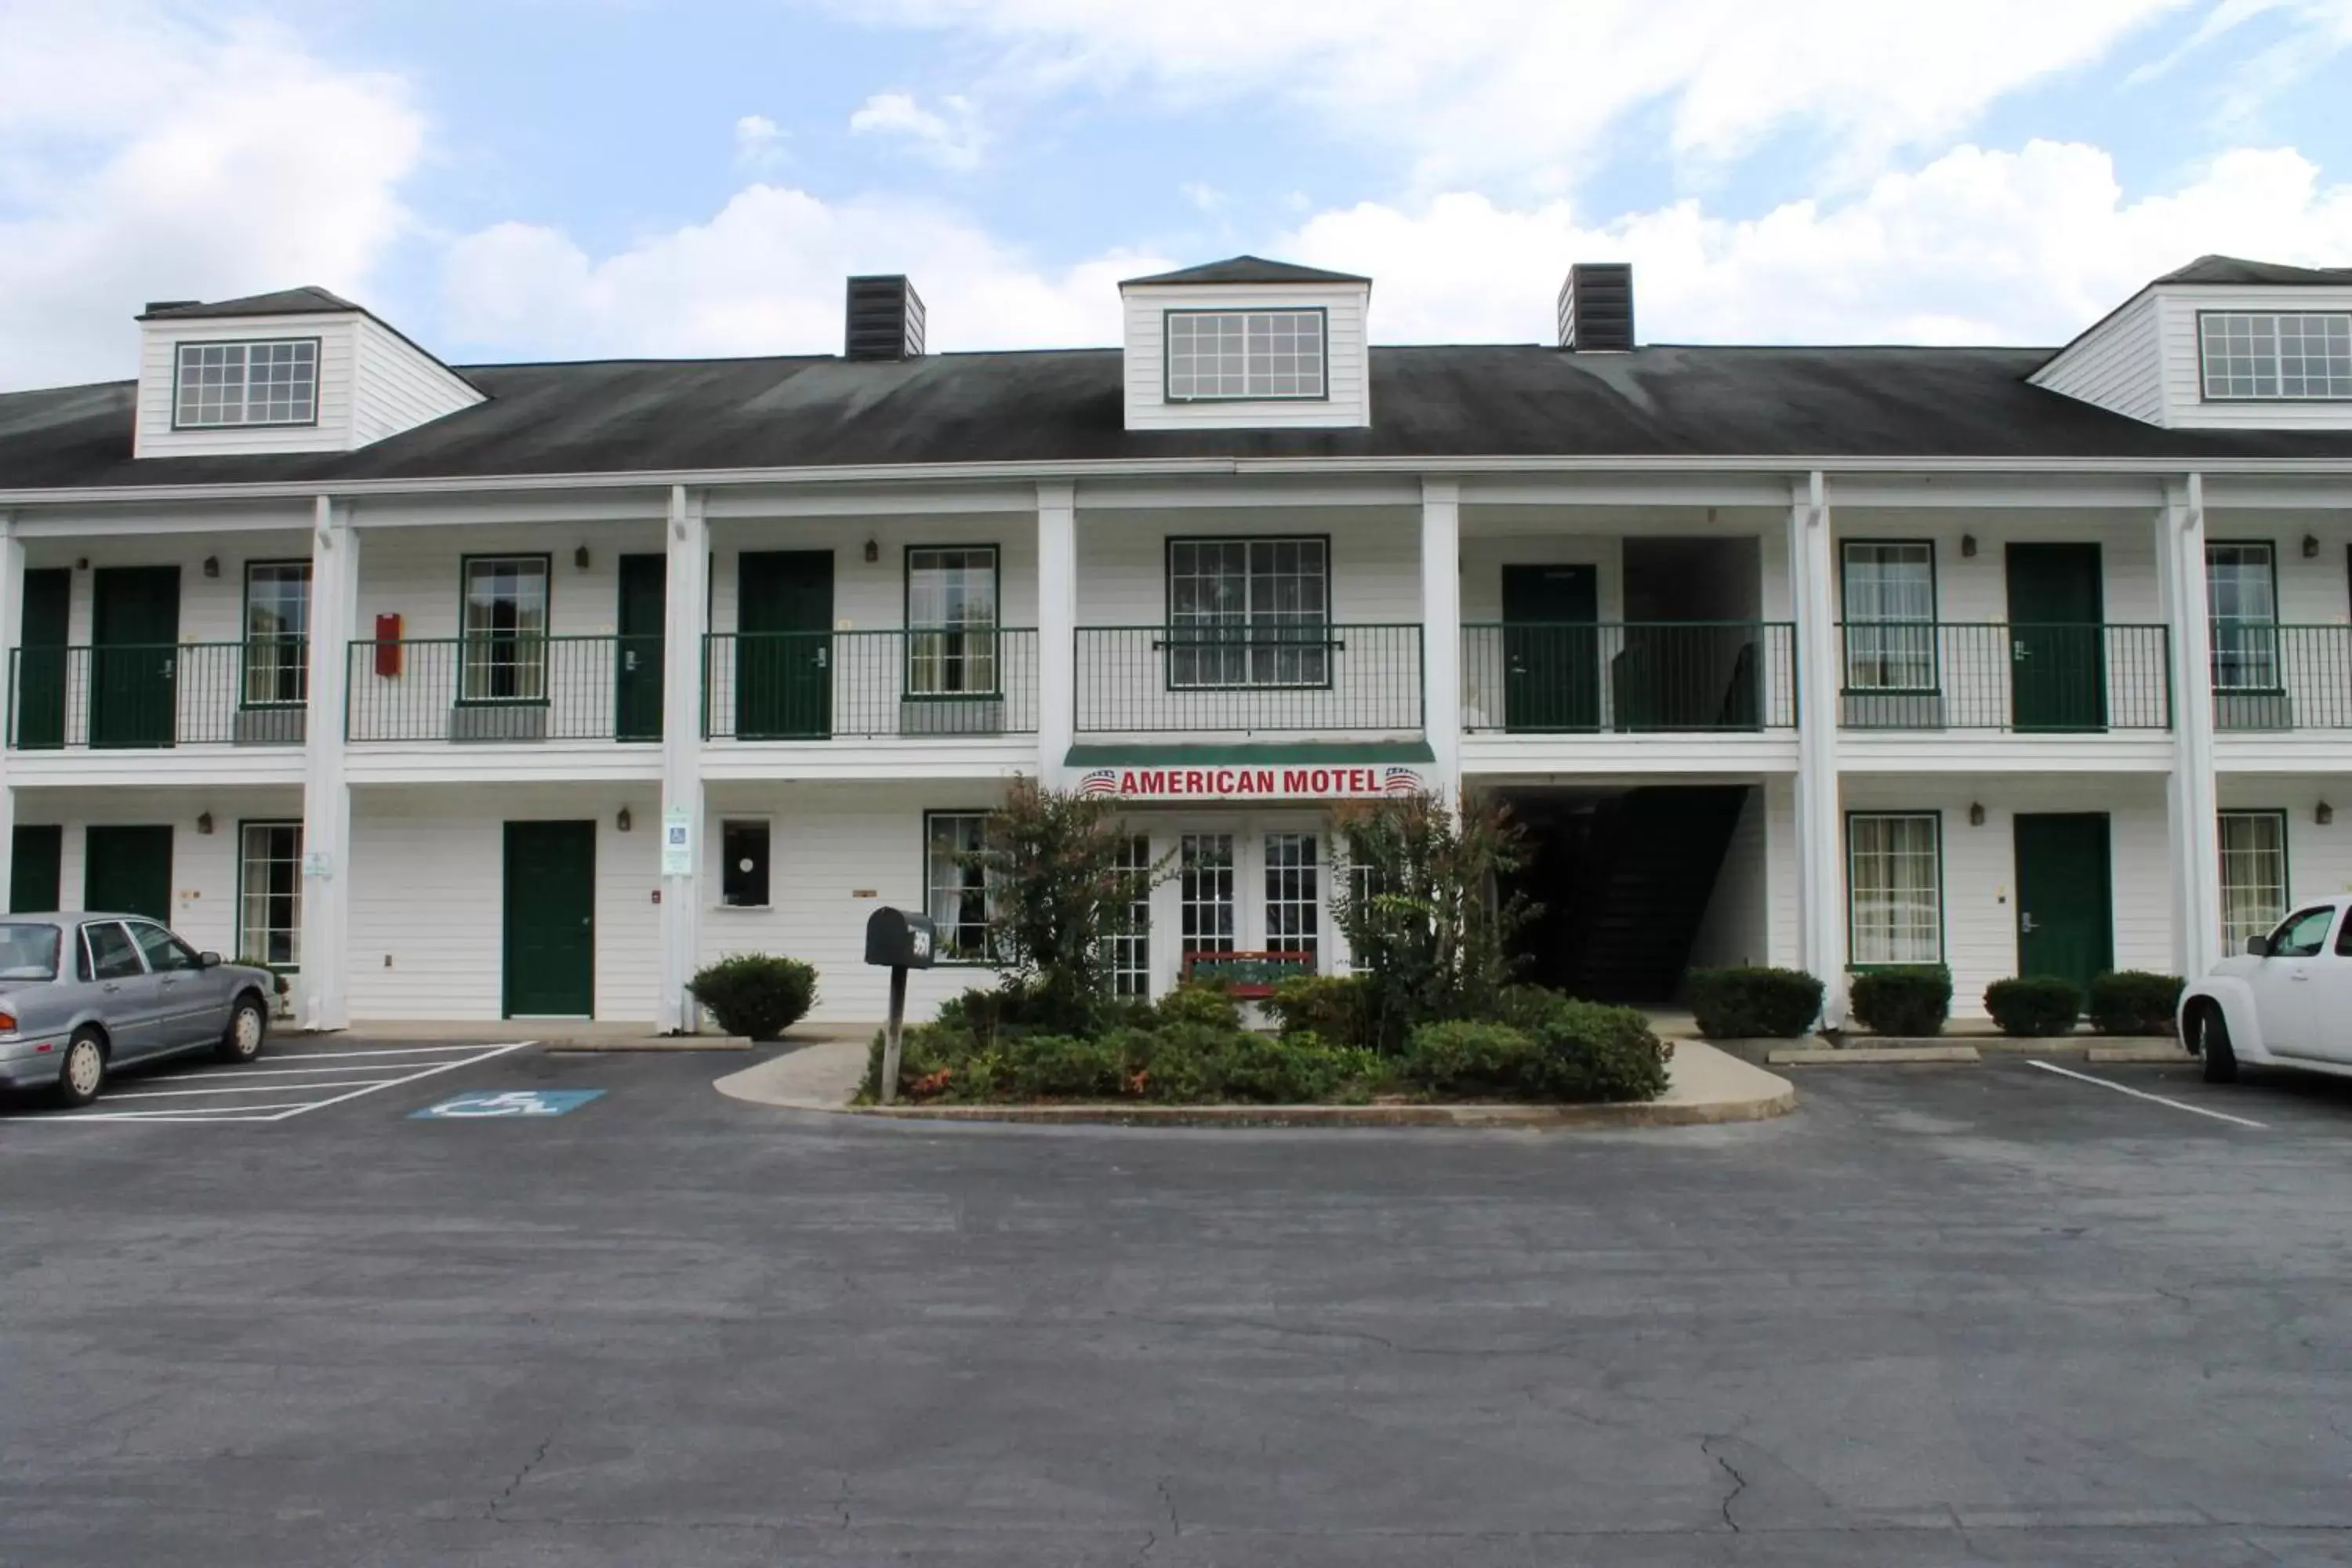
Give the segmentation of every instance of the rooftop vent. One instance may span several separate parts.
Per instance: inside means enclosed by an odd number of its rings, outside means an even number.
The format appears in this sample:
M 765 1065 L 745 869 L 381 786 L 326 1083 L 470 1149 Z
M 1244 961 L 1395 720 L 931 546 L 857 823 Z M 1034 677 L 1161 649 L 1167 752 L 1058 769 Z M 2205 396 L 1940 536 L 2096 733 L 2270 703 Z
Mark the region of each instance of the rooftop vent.
M 1625 263 L 1574 263 L 1558 298 L 1558 323 L 1560 347 L 1572 352 L 1631 352 L 1634 347 L 1632 267 Z
M 896 360 L 921 357 L 925 351 L 925 309 L 919 297 L 905 275 L 854 276 L 847 279 L 845 357 L 850 360 Z

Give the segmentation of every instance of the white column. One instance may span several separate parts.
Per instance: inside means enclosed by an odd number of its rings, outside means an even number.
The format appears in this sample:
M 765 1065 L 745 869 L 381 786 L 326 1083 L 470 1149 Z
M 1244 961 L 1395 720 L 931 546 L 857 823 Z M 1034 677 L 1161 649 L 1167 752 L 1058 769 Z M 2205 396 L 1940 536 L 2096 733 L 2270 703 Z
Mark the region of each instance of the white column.
M 1823 1023 L 1842 1026 L 1845 1016 L 1846 973 L 1845 879 L 1843 868 L 1838 746 L 1838 675 L 1834 562 L 1830 510 L 1823 475 L 1814 470 L 1793 498 L 1789 528 L 1790 603 L 1796 624 L 1799 762 L 1795 789 L 1800 952 L 1803 967 L 1824 984 Z
M 1458 481 L 1426 479 L 1423 482 L 1421 574 L 1424 729 L 1434 757 L 1432 783 L 1435 792 L 1449 799 L 1459 799 L 1461 781 L 1462 696 L 1461 581 Z
M 664 637 L 663 817 L 661 838 L 666 847 L 673 821 L 686 823 L 689 854 L 684 874 L 664 873 L 661 879 L 661 961 L 656 1024 L 665 1032 L 693 1032 L 699 1015 L 686 988 L 699 964 L 700 870 L 708 860 L 702 764 L 706 622 L 709 600 L 709 538 L 702 495 L 680 486 L 672 489 L 667 516 Z
M 2158 576 L 2169 637 L 2174 749 L 2168 790 L 2174 958 L 2178 972 L 2192 980 L 2208 973 L 2220 956 L 2221 910 L 2206 572 L 2205 512 L 2201 475 L 2190 474 L 2183 484 L 2168 485 L 2166 503 L 2156 521 Z
M 15 712 L 16 649 L 20 640 L 24 553 L 12 512 L 0 509 L 0 660 L 5 661 L 11 689 L 4 694 L 6 711 Z M 12 887 L 15 815 L 14 787 L 9 767 L 11 736 L 0 735 L 0 895 Z
M 350 795 L 344 763 L 350 645 L 357 630 L 360 535 L 351 523 L 350 508 L 320 495 L 314 505 L 310 606 L 303 820 L 303 865 L 298 1016 L 306 1029 L 340 1029 L 349 1026 Z
M 1067 481 L 1046 481 L 1037 486 L 1039 780 L 1049 787 L 1057 787 L 1066 776 L 1067 754 L 1075 738 L 1077 585 L 1075 484 Z

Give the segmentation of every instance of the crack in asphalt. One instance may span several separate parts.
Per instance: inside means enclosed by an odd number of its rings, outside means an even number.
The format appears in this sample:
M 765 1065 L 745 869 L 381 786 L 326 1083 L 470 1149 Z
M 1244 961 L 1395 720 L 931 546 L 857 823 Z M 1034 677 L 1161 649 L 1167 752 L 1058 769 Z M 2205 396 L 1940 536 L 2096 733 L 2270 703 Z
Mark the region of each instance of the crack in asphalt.
M 516 1473 L 502 1490 L 488 1502 L 483 1517 L 499 1521 L 500 1508 L 512 1498 L 526 1479 L 544 1459 L 551 1445 L 555 1433 L 551 1431 L 539 1444 L 531 1457 Z
M 1701 1440 L 1702 1453 L 1712 1459 L 1730 1479 L 1733 1484 L 1730 1491 L 1720 1500 L 1719 1511 L 1725 1527 L 1733 1533 L 1743 1533 L 1742 1526 L 1732 1517 L 1733 1507 L 1748 1488 L 1748 1480 L 1737 1468 L 1723 1455 L 1716 1451 L 1713 1445 L 1732 1440 L 1727 1437 L 1707 1436 Z

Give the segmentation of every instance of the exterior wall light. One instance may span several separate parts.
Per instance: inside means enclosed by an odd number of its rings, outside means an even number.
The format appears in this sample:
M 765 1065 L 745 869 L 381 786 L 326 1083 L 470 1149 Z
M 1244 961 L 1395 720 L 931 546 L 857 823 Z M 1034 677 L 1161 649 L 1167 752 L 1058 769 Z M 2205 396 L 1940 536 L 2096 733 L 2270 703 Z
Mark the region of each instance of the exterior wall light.
M 1982 826 L 1986 816 L 1985 809 L 1980 804 L 1972 802 L 1968 809 L 1968 820 L 1971 826 Z
M 576 547 L 573 557 L 576 568 L 585 571 L 589 568 L 591 561 L 590 550 L 583 544 Z
M 863 559 L 867 563 L 877 563 L 879 559 L 878 541 L 870 538 L 864 543 Z
M 1978 542 L 1973 533 L 1964 533 L 1960 542 L 1961 553 L 1964 558 L 1974 558 L 1978 552 Z
M 195 825 L 199 834 L 208 836 L 215 831 L 215 823 L 212 816 L 208 811 L 200 814 L 196 819 Z
M 208 555 L 202 563 L 203 575 L 207 578 L 217 578 L 220 574 L 220 563 L 217 557 Z
M 634 824 L 629 808 L 625 805 L 618 810 L 614 820 L 616 830 L 623 833 L 630 832 Z
M 2316 804 L 2314 814 L 2315 822 L 2320 826 L 2329 826 L 2332 822 L 2334 814 L 2331 805 L 2324 800 Z
M 2318 556 L 2320 548 L 2319 542 L 2315 536 L 2306 533 L 2302 542 L 2302 553 L 2305 559 L 2314 559 Z

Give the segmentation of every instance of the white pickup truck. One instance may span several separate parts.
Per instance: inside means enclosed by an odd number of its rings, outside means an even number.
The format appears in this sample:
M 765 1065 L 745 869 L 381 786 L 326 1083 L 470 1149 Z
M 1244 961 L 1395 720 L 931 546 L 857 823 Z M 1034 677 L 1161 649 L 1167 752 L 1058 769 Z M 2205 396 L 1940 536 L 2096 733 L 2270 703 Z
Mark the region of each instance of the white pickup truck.
M 2209 975 L 2186 986 L 2179 1007 L 2179 1038 L 2200 1059 L 2207 1082 L 2233 1082 L 2241 1066 L 2273 1065 L 2352 1077 L 2352 894 L 2300 905 L 2266 935 L 2249 938 L 2243 953 L 2224 958 Z

